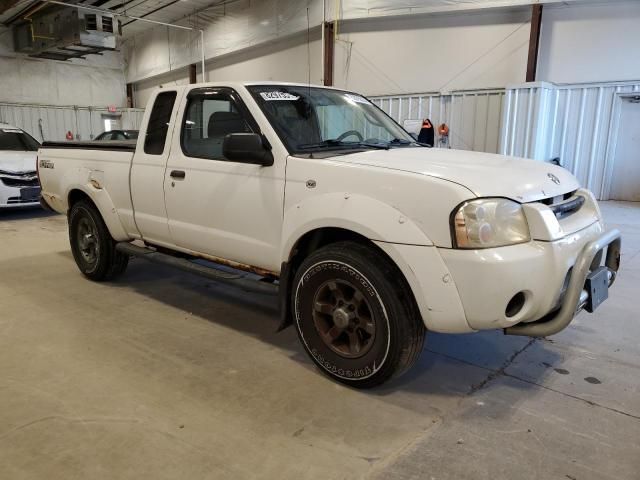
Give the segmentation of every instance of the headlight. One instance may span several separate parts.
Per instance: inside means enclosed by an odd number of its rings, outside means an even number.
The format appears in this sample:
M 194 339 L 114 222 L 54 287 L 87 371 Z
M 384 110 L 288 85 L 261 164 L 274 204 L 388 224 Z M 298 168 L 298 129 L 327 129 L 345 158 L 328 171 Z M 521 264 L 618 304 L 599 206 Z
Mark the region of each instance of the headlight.
M 499 198 L 491 198 L 468 201 L 461 205 L 452 215 L 452 233 L 454 247 L 464 249 L 474 249 L 487 248 L 510 245 L 526 242 L 530 240 L 530 234 L 528 224 L 521 205 L 511 200 Z

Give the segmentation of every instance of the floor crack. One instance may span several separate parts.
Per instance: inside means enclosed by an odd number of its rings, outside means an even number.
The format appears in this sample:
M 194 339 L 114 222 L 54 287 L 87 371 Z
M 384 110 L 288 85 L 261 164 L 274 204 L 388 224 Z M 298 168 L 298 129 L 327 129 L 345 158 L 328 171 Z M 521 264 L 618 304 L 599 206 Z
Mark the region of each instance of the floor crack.
M 516 358 L 534 343 L 536 342 L 537 338 L 530 338 L 530 340 L 520 349 L 516 351 L 501 365 L 499 369 L 491 372 L 484 380 L 477 384 L 472 385 L 468 395 L 471 395 L 485 387 L 487 384 L 496 378 L 505 374 L 506 369 L 513 363 Z
M 602 408 L 618 414 L 624 415 L 640 421 L 640 416 L 628 413 L 618 409 L 600 404 L 591 400 L 585 399 L 581 397 L 563 392 L 544 385 L 506 372 L 506 369 L 512 364 L 515 359 L 538 339 L 533 337 L 524 347 L 517 351 L 508 358 L 498 370 L 494 370 L 490 368 L 457 358 L 457 357 L 426 349 L 425 350 L 435 354 L 443 356 L 462 363 L 489 371 L 489 375 L 481 382 L 472 386 L 468 394 L 471 395 L 481 389 L 500 375 L 524 382 L 573 399 L 581 401 L 590 405 Z
M 615 408 L 606 406 L 598 403 L 591 400 L 585 399 L 578 396 L 563 392 L 544 385 L 538 383 L 534 381 L 525 379 L 508 373 L 503 372 L 503 375 L 529 384 L 534 385 L 552 392 L 577 400 L 581 401 L 590 405 L 602 408 L 610 411 L 616 413 L 638 420 L 640 420 L 640 416 L 634 415 Z

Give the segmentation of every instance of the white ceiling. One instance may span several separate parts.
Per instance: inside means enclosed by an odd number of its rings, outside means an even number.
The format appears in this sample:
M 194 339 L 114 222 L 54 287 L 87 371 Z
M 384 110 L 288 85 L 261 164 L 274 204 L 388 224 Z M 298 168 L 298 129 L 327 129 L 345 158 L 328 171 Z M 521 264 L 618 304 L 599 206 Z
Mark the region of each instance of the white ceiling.
M 127 0 L 123 6 L 123 0 L 110 0 L 99 8 L 106 8 L 137 17 L 142 17 L 161 22 L 171 23 L 209 7 L 225 3 L 225 0 Z M 128 37 L 137 34 L 153 26 L 149 23 L 125 18 L 121 19 L 123 27 L 123 36 Z
M 102 3 L 97 0 L 85 0 L 77 2 L 73 0 L 60 0 L 79 5 L 94 6 L 98 8 L 126 14 L 137 17 L 142 17 L 161 22 L 171 23 L 189 16 L 205 8 L 225 4 L 235 3 L 239 0 L 116 0 L 112 0 Z M 137 34 L 153 26 L 151 23 L 124 18 L 119 19 L 123 25 L 123 35 L 127 37 Z M 0 14 L 0 23 L 4 23 L 29 7 L 41 3 L 37 0 L 24 0 Z
M 339 9 L 338 17 L 344 20 L 354 18 L 424 13 L 431 13 L 447 11 L 522 6 L 534 3 L 548 4 L 553 3 L 597 3 L 603 0 L 402 0 L 325 0 L 327 9 L 327 19 L 335 17 L 334 10 Z M 193 15 L 194 21 L 207 23 L 207 12 L 197 16 L 193 14 L 211 7 L 227 5 L 236 6 L 244 4 L 252 9 L 261 9 L 262 0 L 106 0 L 64 0 L 80 5 L 95 6 L 117 12 L 161 22 L 172 23 Z M 153 27 L 151 23 L 122 18 L 124 37 L 130 37 Z M 5 22 L 31 5 L 41 3 L 37 0 L 23 0 L 14 7 L 0 14 L 0 23 Z M 312 2 L 321 4 L 322 0 L 312 0 Z M 305 3 L 310 0 L 298 0 Z

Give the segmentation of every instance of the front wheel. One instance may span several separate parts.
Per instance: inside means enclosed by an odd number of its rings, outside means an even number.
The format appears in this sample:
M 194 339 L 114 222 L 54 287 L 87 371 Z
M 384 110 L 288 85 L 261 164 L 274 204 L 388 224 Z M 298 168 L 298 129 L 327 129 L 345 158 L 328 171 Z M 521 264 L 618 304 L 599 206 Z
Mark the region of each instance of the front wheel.
M 302 262 L 294 278 L 293 309 L 297 330 L 303 346 L 316 365 L 331 378 L 357 388 L 371 388 L 405 372 L 415 363 L 422 350 L 425 333 L 425 328 L 408 285 L 394 264 L 384 255 L 372 247 L 352 242 L 339 242 L 319 249 Z
M 85 200 L 81 200 L 73 205 L 69 213 L 69 238 L 72 252 L 77 265 L 81 272 L 91 280 L 98 281 L 111 280 L 122 274 L 127 268 L 129 256 L 116 250 L 114 242 L 97 208 L 91 203 Z

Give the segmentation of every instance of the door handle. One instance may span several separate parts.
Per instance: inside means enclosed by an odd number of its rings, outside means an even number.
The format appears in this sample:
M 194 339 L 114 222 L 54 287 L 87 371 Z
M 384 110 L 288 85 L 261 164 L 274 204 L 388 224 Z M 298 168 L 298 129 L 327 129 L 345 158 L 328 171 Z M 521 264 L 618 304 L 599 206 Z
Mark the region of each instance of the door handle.
M 187 176 L 186 175 L 185 171 L 176 170 L 172 170 L 170 174 L 171 178 L 178 179 L 183 179 Z

